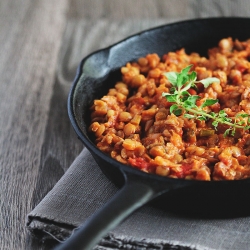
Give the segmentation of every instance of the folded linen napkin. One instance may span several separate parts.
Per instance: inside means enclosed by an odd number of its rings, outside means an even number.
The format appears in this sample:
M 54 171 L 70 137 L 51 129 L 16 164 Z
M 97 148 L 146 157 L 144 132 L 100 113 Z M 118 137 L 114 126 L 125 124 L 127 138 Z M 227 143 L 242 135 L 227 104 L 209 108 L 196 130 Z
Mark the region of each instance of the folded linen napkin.
M 229 249 L 234 250 L 239 249 L 243 250 L 250 249 L 250 217 L 243 217 L 228 219 L 217 219 L 191 218 L 182 216 L 153 207 L 149 205 L 145 205 L 133 214 L 103 239 L 95 249 L 105 250 L 118 249 L 142 250 L 147 249 L 173 249 L 185 250 L 194 249 L 201 250 L 206 249 L 210 250 L 214 249 L 219 250 Z M 72 164 L 64 175 L 55 186 L 40 203 L 28 215 L 27 225 L 30 230 L 44 240 L 52 238 L 62 242 L 74 233 L 74 229 L 80 225 L 109 199 L 116 193 L 117 189 L 103 174 L 95 162 L 89 151 L 85 148 Z

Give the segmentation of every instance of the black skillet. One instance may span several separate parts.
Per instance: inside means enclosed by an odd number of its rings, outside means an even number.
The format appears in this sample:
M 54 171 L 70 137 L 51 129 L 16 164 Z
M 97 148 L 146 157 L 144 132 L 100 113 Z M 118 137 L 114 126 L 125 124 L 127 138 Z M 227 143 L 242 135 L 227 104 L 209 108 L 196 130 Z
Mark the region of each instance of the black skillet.
M 90 120 L 89 108 L 95 98 L 99 98 L 120 79 L 120 67 L 149 53 L 156 53 L 161 56 L 167 52 L 185 48 L 187 53 L 198 52 L 206 57 L 207 49 L 216 46 L 221 38 L 233 37 L 242 40 L 250 39 L 250 18 L 210 18 L 206 19 L 189 20 L 162 26 L 139 33 L 124 40 L 108 48 L 96 52 L 83 59 L 78 69 L 68 100 L 68 111 L 71 122 L 79 138 L 92 154 L 101 169 L 109 179 L 121 188 L 114 197 L 82 226 L 64 243 L 56 249 L 90 249 L 97 244 L 99 240 L 137 209 L 147 203 L 187 216 L 204 216 L 214 218 L 219 216 L 223 217 L 248 215 L 250 210 L 249 203 L 250 179 L 235 181 L 213 181 L 209 182 L 167 178 L 144 173 L 136 169 L 118 162 L 101 152 L 95 145 L 88 130 Z

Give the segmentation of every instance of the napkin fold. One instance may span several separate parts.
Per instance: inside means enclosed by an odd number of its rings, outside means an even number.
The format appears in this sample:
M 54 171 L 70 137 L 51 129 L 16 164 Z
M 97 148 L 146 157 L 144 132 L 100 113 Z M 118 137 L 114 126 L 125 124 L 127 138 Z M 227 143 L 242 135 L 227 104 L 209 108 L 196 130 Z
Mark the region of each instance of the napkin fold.
M 134 213 L 120 225 L 101 240 L 95 249 L 106 250 L 119 249 L 142 250 L 148 249 L 151 250 L 156 249 L 195 250 L 234 250 L 238 249 L 245 250 L 250 249 L 250 217 L 243 217 L 223 219 L 210 219 L 186 217 L 148 205 L 146 205 Z M 92 156 L 85 147 L 64 175 L 54 187 L 34 209 L 27 215 L 27 226 L 30 231 L 43 240 L 54 238 L 56 240 L 61 242 L 67 239 L 70 235 L 74 233 L 74 229 L 79 226 L 90 216 L 107 202 L 118 190 L 106 177 L 101 171 L 95 162 Z

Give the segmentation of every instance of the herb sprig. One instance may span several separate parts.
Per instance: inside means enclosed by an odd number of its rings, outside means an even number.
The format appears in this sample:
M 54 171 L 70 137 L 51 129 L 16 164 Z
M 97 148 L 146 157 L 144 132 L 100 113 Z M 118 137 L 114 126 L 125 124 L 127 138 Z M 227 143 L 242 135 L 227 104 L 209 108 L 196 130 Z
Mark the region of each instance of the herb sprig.
M 172 88 L 170 89 L 170 93 L 165 93 L 161 94 L 166 97 L 169 102 L 173 103 L 170 108 L 170 112 L 178 116 L 181 115 L 189 119 L 194 119 L 202 121 L 205 121 L 209 119 L 213 120 L 212 124 L 216 130 L 219 124 L 224 124 L 230 127 L 224 131 L 224 136 L 230 135 L 234 136 L 237 128 L 246 130 L 250 128 L 250 116 L 245 113 L 239 113 L 233 118 L 229 117 L 225 111 L 221 109 L 218 113 L 212 112 L 206 112 L 203 108 L 208 107 L 218 102 L 218 99 L 207 99 L 199 106 L 196 105 L 196 101 L 201 97 L 197 95 L 192 95 L 187 91 L 192 88 L 197 88 L 196 84 L 200 83 L 206 88 L 213 83 L 220 82 L 218 78 L 212 77 L 197 81 L 197 75 L 195 71 L 189 72 L 193 65 L 190 65 L 183 69 L 182 69 L 180 73 L 174 72 L 168 72 L 164 73 L 164 74 L 172 85 Z

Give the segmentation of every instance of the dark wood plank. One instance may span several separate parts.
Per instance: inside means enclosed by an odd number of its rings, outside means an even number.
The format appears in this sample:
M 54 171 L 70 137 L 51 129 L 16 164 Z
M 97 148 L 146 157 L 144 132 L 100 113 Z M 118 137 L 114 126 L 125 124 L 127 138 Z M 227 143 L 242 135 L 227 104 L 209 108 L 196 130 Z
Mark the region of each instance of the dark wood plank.
M 1 154 L 0 161 L 0 176 L 1 224 L 0 249 L 27 249 L 26 237 L 27 233 L 25 226 L 26 215 L 34 205 L 34 190 L 41 178 L 41 171 L 40 167 L 46 161 L 46 157 L 42 159 L 44 145 L 46 145 L 46 132 L 48 125 L 50 107 L 54 89 L 56 65 L 64 24 L 64 13 L 67 1 L 60 1 L 60 5 L 55 8 L 57 1 L 46 0 L 44 1 L 7 1 L 1 2 L 1 57 L 0 72 L 1 76 L 0 93 L 1 108 L 0 125 L 1 130 L 0 141 L 0 150 Z M 43 186 L 47 188 L 52 186 L 62 173 L 62 171 L 54 175 L 53 183 L 49 180 L 43 178 Z M 68 154 L 60 159 L 68 159 L 62 165 L 70 164 Z M 58 101 L 65 101 L 64 99 Z

